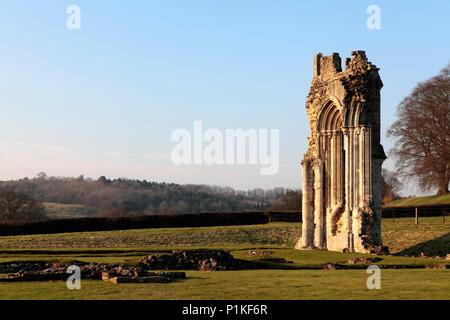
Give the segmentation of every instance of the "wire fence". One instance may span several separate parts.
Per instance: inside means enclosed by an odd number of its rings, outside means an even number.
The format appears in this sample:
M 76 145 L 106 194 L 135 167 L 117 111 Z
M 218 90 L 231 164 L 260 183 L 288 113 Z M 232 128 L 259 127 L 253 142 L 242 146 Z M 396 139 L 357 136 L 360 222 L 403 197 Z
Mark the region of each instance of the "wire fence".
M 417 225 L 424 224 L 441 224 L 445 225 L 448 224 L 450 228 L 450 206 L 422 206 L 418 207 L 393 207 L 391 208 L 387 207 L 383 209 L 382 217 L 385 219 L 390 219 L 393 223 L 398 222 L 410 222 Z
M 425 206 L 420 207 L 385 207 L 382 211 L 382 218 L 391 222 L 398 222 L 416 224 L 416 225 L 423 224 L 441 224 L 450 226 L 450 206 Z M 267 211 L 266 214 L 269 218 L 269 222 L 301 222 L 301 211 L 285 211 L 282 210 L 278 211 Z

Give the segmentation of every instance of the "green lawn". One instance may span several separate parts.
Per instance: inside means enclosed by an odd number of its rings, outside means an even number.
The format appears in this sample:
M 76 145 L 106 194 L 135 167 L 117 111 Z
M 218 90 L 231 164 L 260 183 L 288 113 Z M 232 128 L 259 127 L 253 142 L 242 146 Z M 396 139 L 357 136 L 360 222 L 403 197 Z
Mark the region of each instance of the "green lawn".
M 292 249 L 301 234 L 301 223 L 277 223 L 264 225 L 197 228 L 154 229 L 39 235 L 0 237 L 0 262 L 25 261 L 75 261 L 134 264 L 146 255 L 180 249 L 215 248 L 229 250 L 236 258 L 254 260 L 261 257 L 248 256 L 246 251 L 258 248 L 273 252 L 272 257 L 283 258 L 293 263 L 271 263 L 266 265 L 264 270 L 213 272 L 186 271 L 189 279 L 169 284 L 127 284 L 117 285 L 100 281 L 82 281 L 82 290 L 74 292 L 66 289 L 65 282 L 22 283 L 0 283 L 0 299 L 337 299 L 450 299 L 450 270 L 435 269 L 440 265 L 449 265 L 448 260 L 405 256 L 422 251 L 450 253 L 450 224 L 443 224 L 439 218 L 425 218 L 416 226 L 413 219 L 383 219 L 383 239 L 393 252 L 404 256 L 383 256 L 381 261 L 376 263 L 382 268 L 382 289 L 371 291 L 366 288 L 367 275 L 365 269 L 343 270 L 323 270 L 323 265 L 329 263 L 346 264 L 348 259 L 368 255 L 310 250 L 300 251 Z M 365 268 L 365 266 L 347 265 L 356 268 Z
M 381 277 L 381 290 L 368 290 L 366 285 L 367 277 L 365 270 L 345 270 L 337 271 L 315 270 L 268 270 L 221 272 L 203 272 L 187 271 L 188 280 L 165 284 L 129 284 L 117 285 L 100 281 L 82 281 L 80 291 L 71 291 L 67 289 L 64 282 L 55 282 L 8 284 L 0 284 L 0 294 L 2 299 L 167 299 L 171 300 L 182 299 L 275 299 L 431 299 L 450 299 L 450 272 L 446 270 L 421 270 L 382 270 Z
M 446 194 L 446 195 L 435 196 L 419 197 L 413 197 L 400 199 L 392 202 L 387 205 L 386 207 L 412 207 L 416 206 L 439 205 L 450 205 L 450 194 Z
M 199 246 L 208 247 L 219 244 L 248 245 L 259 244 L 292 246 L 301 235 L 301 224 L 276 223 L 263 225 L 245 226 L 213 227 L 175 228 L 147 229 L 115 231 L 69 233 L 63 234 L 39 235 L 0 237 L 0 248 L 112 248 L 178 246 Z
M 414 218 L 405 218 L 395 219 L 395 223 L 392 219 L 384 219 L 382 226 L 382 236 L 384 244 L 390 248 L 391 253 L 406 255 L 418 255 L 422 252 L 432 255 L 443 254 L 450 253 L 450 219 L 448 219 L 444 225 L 441 217 L 427 217 L 419 219 L 419 224 L 415 226 Z
M 84 262 L 124 264 L 136 264 L 143 256 L 170 252 L 173 250 L 196 249 L 200 249 L 205 247 L 150 247 L 148 248 L 133 248 L 110 250 L 87 249 L 71 250 L 3 250 L 0 254 L 0 263 L 27 261 L 39 261 Z M 275 269 L 322 269 L 323 265 L 330 263 L 346 264 L 347 260 L 358 257 L 372 257 L 371 255 L 354 253 L 346 253 L 315 250 L 309 250 L 301 251 L 291 248 L 276 246 L 230 246 L 224 245 L 207 247 L 211 249 L 220 249 L 230 251 L 235 258 L 250 260 L 257 260 L 262 256 L 250 256 L 246 253 L 250 251 L 261 250 L 272 252 L 271 258 L 283 258 L 293 263 L 285 264 L 269 264 L 270 268 Z M 391 256 L 383 256 L 382 261 L 375 263 L 370 263 L 386 267 L 389 267 L 393 265 L 411 267 L 416 266 L 420 267 L 447 264 L 445 260 L 439 259 L 411 257 Z
M 38 235 L 0 237 L 0 249 L 71 249 L 90 248 L 94 249 L 105 248 L 149 248 L 172 247 L 242 247 L 259 245 L 272 246 L 293 247 L 301 235 L 301 223 L 273 223 L 265 225 L 217 227 L 187 228 L 173 228 L 151 229 L 95 232 L 68 233 L 64 234 Z M 436 217 L 420 218 L 420 224 L 415 226 L 413 218 L 389 219 L 383 219 L 382 231 L 383 242 L 391 248 L 391 253 L 404 252 L 409 255 L 406 250 L 414 248 L 418 255 L 421 250 L 431 250 L 431 253 L 445 251 L 450 247 L 450 240 L 448 236 L 450 232 L 450 220 L 446 224 L 442 224 L 442 218 Z

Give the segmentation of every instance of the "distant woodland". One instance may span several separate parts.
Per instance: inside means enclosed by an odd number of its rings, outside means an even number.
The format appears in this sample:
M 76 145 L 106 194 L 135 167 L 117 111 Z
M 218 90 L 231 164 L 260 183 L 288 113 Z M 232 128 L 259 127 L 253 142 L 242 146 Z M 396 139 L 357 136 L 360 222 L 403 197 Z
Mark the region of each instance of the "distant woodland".
M 21 200 L 27 214 L 15 215 L 10 213 L 8 216 L 0 214 L 0 220 L 5 221 L 42 219 L 43 215 L 42 208 L 36 203 L 47 203 L 78 204 L 99 209 L 96 216 L 113 217 L 152 214 L 170 214 L 212 212 L 235 212 L 263 210 L 301 210 L 301 191 L 282 188 L 277 188 L 268 190 L 258 189 L 243 191 L 238 191 L 228 187 L 222 187 L 202 185 L 183 185 L 171 183 L 160 183 L 143 180 L 119 179 L 109 179 L 103 176 L 96 180 L 81 176 L 77 178 L 49 177 L 41 172 L 36 178 L 26 178 L 18 180 L 0 182 L 0 189 L 6 197 L 0 197 L 0 212 L 20 212 L 17 201 L 13 201 L 14 195 Z M 34 215 L 29 208 L 39 208 Z M 16 205 L 15 209 L 5 210 L 10 206 Z

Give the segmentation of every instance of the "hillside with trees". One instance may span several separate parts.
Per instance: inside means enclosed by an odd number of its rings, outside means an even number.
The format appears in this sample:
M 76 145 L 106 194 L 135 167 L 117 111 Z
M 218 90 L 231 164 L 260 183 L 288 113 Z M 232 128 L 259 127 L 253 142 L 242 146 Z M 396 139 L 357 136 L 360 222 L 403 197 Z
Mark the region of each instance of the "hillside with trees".
M 18 194 L 25 195 L 38 203 L 44 203 L 75 204 L 98 209 L 95 215 L 109 217 L 127 216 L 149 214 L 170 214 L 212 212 L 238 212 L 273 209 L 278 210 L 298 210 L 301 203 L 299 191 L 281 188 L 277 188 L 269 190 L 257 189 L 245 191 L 238 191 L 228 187 L 222 187 L 202 185 L 183 185 L 171 183 L 160 183 L 143 180 L 119 179 L 109 179 L 103 176 L 96 180 L 81 176 L 77 178 L 57 177 L 49 177 L 42 172 L 35 178 L 27 178 L 16 180 L 0 182 L 0 189 Z
M 32 198 L 28 195 L 24 193 L 16 192 L 9 190 L 5 188 L 0 188 L 0 221 L 4 222 L 25 221 L 42 220 L 47 218 L 45 209 L 43 205 L 39 202 Z

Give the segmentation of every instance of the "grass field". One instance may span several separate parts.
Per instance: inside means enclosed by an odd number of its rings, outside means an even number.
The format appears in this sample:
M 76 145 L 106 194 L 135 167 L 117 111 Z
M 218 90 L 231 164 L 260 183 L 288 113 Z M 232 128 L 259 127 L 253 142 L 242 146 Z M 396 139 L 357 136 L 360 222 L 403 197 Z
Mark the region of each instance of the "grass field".
M 175 228 L 150 229 L 56 234 L 0 237 L 0 249 L 41 249 L 82 248 L 139 248 L 164 247 L 168 246 L 175 247 L 206 247 L 237 246 L 272 245 L 288 247 L 293 247 L 301 234 L 301 223 L 274 223 L 263 225 L 216 227 Z M 383 242 L 391 248 L 391 253 L 397 253 L 413 249 L 417 251 L 423 250 L 434 251 L 448 250 L 449 245 L 450 221 L 446 224 L 442 224 L 442 219 L 438 217 L 422 218 L 420 225 L 414 225 L 414 218 L 405 218 L 393 220 L 389 219 L 383 219 Z
M 0 262 L 23 261 L 74 261 L 134 264 L 145 255 L 177 249 L 213 248 L 229 250 L 238 259 L 258 259 L 245 254 L 249 249 L 264 248 L 273 252 L 273 257 L 285 258 L 293 263 L 286 264 L 271 264 L 264 270 L 213 272 L 186 271 L 189 279 L 168 284 L 130 284 L 116 285 L 99 281 L 82 281 L 82 290 L 74 292 L 67 289 L 64 282 L 20 283 L 0 283 L 0 299 L 450 299 L 450 270 L 441 270 L 436 267 L 450 263 L 442 259 L 406 257 L 420 252 L 435 253 L 450 253 L 450 224 L 444 225 L 440 218 L 426 218 L 416 227 L 413 219 L 406 218 L 394 220 L 388 219 L 383 221 L 383 240 L 396 255 L 382 257 L 382 261 L 376 263 L 382 268 L 382 290 L 368 290 L 366 286 L 367 275 L 365 269 L 343 270 L 322 270 L 325 263 L 338 263 L 346 265 L 347 259 L 366 255 L 323 251 L 297 251 L 292 248 L 300 236 L 301 224 L 292 223 L 277 223 L 265 225 L 198 228 L 156 229 L 77 233 L 27 236 L 0 237 Z
M 83 281 L 81 291 L 71 291 L 67 289 L 64 282 L 29 283 L 15 284 L 0 284 L 2 299 L 144 299 L 168 299 L 172 300 L 211 299 L 252 299 L 369 299 L 450 299 L 450 274 L 448 270 L 420 270 L 382 270 L 382 290 L 368 290 L 366 285 L 367 275 L 365 270 L 345 270 L 337 271 L 315 270 L 265 270 L 222 272 L 205 272 L 187 271 L 188 279 L 183 281 L 166 284 L 130 284 L 116 285 L 99 281 Z
M 98 210 L 97 208 L 84 206 L 83 205 L 73 204 L 48 203 L 47 203 L 43 203 L 47 213 L 47 216 L 51 219 L 70 219 L 83 218 L 96 217 Z
M 440 205 L 450 205 L 450 194 L 446 194 L 446 195 L 435 196 L 419 197 L 413 197 L 400 199 L 392 202 L 385 206 L 388 208 L 393 207 L 391 208 L 398 207 L 412 207 L 417 206 Z

